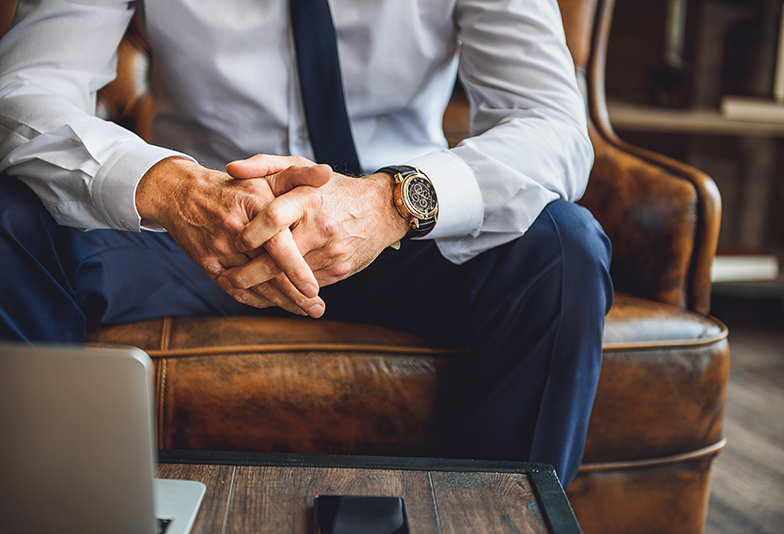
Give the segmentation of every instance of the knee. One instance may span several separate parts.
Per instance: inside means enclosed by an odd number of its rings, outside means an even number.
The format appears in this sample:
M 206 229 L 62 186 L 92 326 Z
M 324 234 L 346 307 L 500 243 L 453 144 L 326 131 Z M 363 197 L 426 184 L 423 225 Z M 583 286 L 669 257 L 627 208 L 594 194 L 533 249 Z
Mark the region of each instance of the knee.
M 484 276 L 483 282 L 496 288 L 493 295 L 521 296 L 542 295 L 547 302 L 569 302 L 577 300 L 585 310 L 608 311 L 612 301 L 612 285 L 609 274 L 611 248 L 609 240 L 599 224 L 587 209 L 567 201 L 556 201 L 547 205 L 543 211 L 524 235 L 481 256 L 474 262 L 482 268 L 475 271 Z
M 580 262 L 598 263 L 600 267 L 609 267 L 611 255 L 611 244 L 599 223 L 587 209 L 574 203 L 563 201 L 556 201 L 547 206 L 545 212 L 551 220 L 557 233 L 566 261 L 572 260 Z
M 611 244 L 609 239 L 598 222 L 586 208 L 567 201 L 556 201 L 547 206 L 544 213 L 550 220 L 560 246 L 560 253 L 562 257 L 564 278 L 563 283 L 566 289 L 573 288 L 580 288 L 582 292 L 596 292 L 596 297 L 603 297 L 606 302 L 606 308 L 608 312 L 612 302 L 612 283 L 610 278 Z

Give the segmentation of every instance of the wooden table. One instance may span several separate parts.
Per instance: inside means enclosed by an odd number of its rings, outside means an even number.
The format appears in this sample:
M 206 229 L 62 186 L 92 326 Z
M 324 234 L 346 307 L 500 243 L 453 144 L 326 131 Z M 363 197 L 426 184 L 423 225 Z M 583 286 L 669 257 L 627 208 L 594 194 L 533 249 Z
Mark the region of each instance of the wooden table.
M 254 453 L 213 453 L 190 451 L 160 451 L 158 476 L 162 478 L 187 479 L 201 481 L 208 487 L 191 534 L 252 533 L 309 534 L 313 532 L 313 505 L 316 495 L 339 494 L 395 496 L 404 498 L 411 534 L 546 533 L 577 534 L 581 532 L 563 490 L 551 466 L 531 463 L 348 456 L 322 456 Z

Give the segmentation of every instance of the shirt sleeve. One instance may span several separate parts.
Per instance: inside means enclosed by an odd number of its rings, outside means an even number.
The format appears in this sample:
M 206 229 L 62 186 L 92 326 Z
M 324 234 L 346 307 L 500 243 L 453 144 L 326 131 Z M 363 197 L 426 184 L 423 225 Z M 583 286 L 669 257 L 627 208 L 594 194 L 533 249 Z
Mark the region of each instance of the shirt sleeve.
M 108 228 L 140 231 L 141 221 L 135 205 L 135 190 L 140 179 L 149 168 L 166 157 L 182 154 L 148 144 L 131 132 L 117 125 L 94 116 L 97 91 L 115 77 L 117 47 L 133 14 L 134 2 L 115 0 L 49 0 L 41 2 L 20 2 L 12 26 L 0 42 L 0 171 L 23 180 L 36 193 L 59 224 L 85 229 Z
M 557 0 L 457 0 L 456 22 L 460 48 L 459 77 L 469 96 L 471 136 L 452 149 L 425 155 L 409 163 L 418 167 L 433 180 L 439 199 L 439 222 L 427 238 L 433 238 L 444 256 L 455 263 L 461 263 L 487 250 L 523 235 L 548 203 L 556 199 L 578 200 L 584 192 L 593 161 L 593 150 L 587 131 L 585 106 L 577 84 L 573 61 L 567 48 Z

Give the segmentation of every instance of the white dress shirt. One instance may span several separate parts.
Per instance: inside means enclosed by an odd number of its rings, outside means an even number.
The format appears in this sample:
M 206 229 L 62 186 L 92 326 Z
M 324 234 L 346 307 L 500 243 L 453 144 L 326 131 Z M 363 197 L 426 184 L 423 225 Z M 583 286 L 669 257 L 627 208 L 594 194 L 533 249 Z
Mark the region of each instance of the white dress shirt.
M 149 144 L 127 130 L 94 116 L 96 92 L 114 77 L 117 46 L 132 15 L 135 2 L 116 0 L 21 0 L 12 28 L 0 42 L 0 169 L 27 182 L 60 224 L 86 229 L 109 228 L 139 231 L 143 225 L 135 206 L 135 188 L 147 169 L 162 159 L 179 153 L 217 170 L 233 160 L 260 153 L 312 155 L 299 90 L 287 3 L 282 0 L 150 0 L 140 4 L 153 54 L 151 81 L 156 101 Z M 335 24 L 350 123 L 363 170 L 369 173 L 388 164 L 408 164 L 418 167 L 433 180 L 440 203 L 439 220 L 431 234 L 445 257 L 458 264 L 523 234 L 549 201 L 560 198 L 575 200 L 583 193 L 594 156 L 586 129 L 585 112 L 564 38 L 557 0 L 329 0 Z M 440 127 L 457 71 L 471 101 L 471 137 L 449 150 Z

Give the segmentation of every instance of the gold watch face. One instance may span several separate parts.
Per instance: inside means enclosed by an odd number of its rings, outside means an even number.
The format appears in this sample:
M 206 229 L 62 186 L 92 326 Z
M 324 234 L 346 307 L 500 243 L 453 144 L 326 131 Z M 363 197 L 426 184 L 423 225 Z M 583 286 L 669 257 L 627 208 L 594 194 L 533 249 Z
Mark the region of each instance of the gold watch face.
M 407 177 L 402 186 L 402 196 L 409 211 L 414 216 L 419 219 L 429 219 L 434 217 L 437 213 L 438 205 L 435 190 L 431 182 L 421 174 L 416 173 Z

